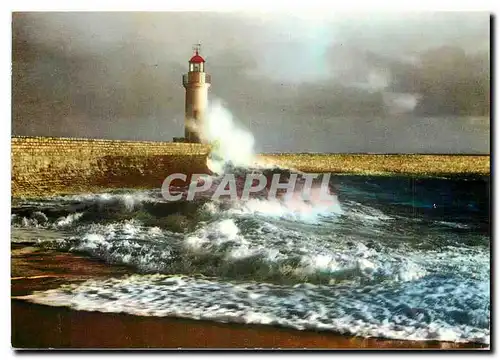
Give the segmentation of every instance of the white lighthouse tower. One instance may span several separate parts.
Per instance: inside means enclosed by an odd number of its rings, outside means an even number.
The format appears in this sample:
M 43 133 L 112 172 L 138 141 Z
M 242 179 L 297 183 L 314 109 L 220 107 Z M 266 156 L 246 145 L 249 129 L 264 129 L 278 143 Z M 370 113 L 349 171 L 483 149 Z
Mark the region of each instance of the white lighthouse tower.
M 204 115 L 208 100 L 208 92 L 211 82 L 210 75 L 205 73 L 205 60 L 199 54 L 200 48 L 200 44 L 197 44 L 194 48 L 195 53 L 189 61 L 189 69 L 188 73 L 183 75 L 183 85 L 186 89 L 185 104 L 185 142 L 198 143 L 202 141 L 194 130 L 193 132 L 193 126 L 197 128 L 201 127 L 203 123 Z

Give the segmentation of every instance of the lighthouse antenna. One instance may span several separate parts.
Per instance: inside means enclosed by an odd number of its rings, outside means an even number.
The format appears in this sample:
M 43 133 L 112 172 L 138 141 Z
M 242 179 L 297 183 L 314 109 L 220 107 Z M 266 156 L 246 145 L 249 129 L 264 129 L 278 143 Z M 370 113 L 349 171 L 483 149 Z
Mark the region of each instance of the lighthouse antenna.
M 200 49 L 201 51 L 201 43 L 197 43 L 193 45 L 193 49 L 196 53 L 198 56 Z

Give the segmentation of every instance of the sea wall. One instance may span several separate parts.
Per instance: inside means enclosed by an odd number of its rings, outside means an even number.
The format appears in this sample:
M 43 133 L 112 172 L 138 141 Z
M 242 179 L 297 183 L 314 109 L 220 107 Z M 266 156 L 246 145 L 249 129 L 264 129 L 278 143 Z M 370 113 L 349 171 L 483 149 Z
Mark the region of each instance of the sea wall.
M 86 192 L 102 192 L 110 189 L 123 188 L 160 188 L 165 178 L 172 173 L 207 173 L 206 161 L 210 150 L 209 145 L 183 143 L 64 138 L 30 137 L 11 137 L 12 176 L 11 181 L 12 197 L 33 197 Z M 490 175 L 490 157 L 486 155 L 411 155 L 343 154 L 259 154 L 259 160 L 307 172 L 328 172 L 349 174 L 378 175 L 396 174 L 414 176 L 447 176 L 484 177 Z
M 16 197 L 34 197 L 60 194 L 99 191 L 116 188 L 159 188 L 167 175 L 174 173 L 207 173 L 206 160 L 209 150 L 208 145 L 183 143 L 86 139 L 34 137 L 11 137 L 11 157 L 12 175 L 11 179 L 12 195 Z
M 490 173 L 490 155 L 436 154 L 328 154 L 306 153 L 294 154 L 286 153 L 261 155 L 262 159 L 285 167 L 299 169 L 305 172 L 317 173 L 326 172 L 362 175 L 394 175 L 444 177 L 488 177 Z

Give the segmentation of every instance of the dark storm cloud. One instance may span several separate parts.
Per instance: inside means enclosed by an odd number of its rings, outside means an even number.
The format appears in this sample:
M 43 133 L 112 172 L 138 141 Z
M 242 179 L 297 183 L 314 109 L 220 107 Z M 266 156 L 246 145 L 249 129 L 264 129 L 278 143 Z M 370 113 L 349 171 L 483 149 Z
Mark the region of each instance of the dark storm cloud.
M 209 94 L 223 100 L 238 119 L 254 133 L 260 151 L 316 151 L 487 152 L 489 126 L 464 125 L 463 120 L 450 118 L 465 115 L 487 115 L 489 111 L 489 16 L 483 13 L 362 14 L 327 17 L 303 18 L 297 15 L 226 13 L 16 13 L 13 17 L 13 133 L 17 135 L 39 135 L 168 140 L 183 133 L 184 91 L 180 81 L 193 43 L 201 42 L 213 84 Z M 440 115 L 448 120 L 436 123 L 427 117 Z

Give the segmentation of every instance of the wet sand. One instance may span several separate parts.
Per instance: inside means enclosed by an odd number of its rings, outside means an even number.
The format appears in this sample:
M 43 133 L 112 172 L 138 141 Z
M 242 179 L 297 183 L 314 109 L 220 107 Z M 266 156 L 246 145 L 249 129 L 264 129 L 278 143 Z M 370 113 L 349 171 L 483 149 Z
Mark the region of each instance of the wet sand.
M 42 348 L 182 348 L 186 349 L 201 348 L 242 348 L 253 349 L 257 348 L 274 349 L 280 348 L 311 349 L 450 349 L 488 349 L 488 345 L 469 343 L 456 343 L 432 341 L 409 341 L 354 337 L 329 332 L 301 331 L 270 326 L 256 325 L 228 324 L 182 319 L 135 316 L 124 314 L 77 311 L 61 307 L 53 307 L 35 304 L 16 299 L 16 296 L 28 294 L 36 290 L 43 290 L 57 287 L 63 283 L 78 282 L 91 278 L 122 276 L 131 272 L 127 267 L 111 266 L 82 256 L 38 249 L 21 245 L 12 245 L 12 254 L 12 347 L 25 349 Z
M 325 332 L 299 331 L 267 326 L 211 323 L 213 322 L 166 318 L 142 317 L 129 315 L 79 311 L 33 304 L 21 301 L 12 300 L 12 346 L 18 348 L 182 348 L 186 349 L 199 348 L 263 348 L 272 349 L 281 348 L 350 349 L 363 348 L 367 349 L 410 348 L 419 349 L 430 348 L 447 349 L 470 348 L 480 348 L 480 344 L 460 344 L 437 342 L 421 342 L 373 339 L 344 336 Z

